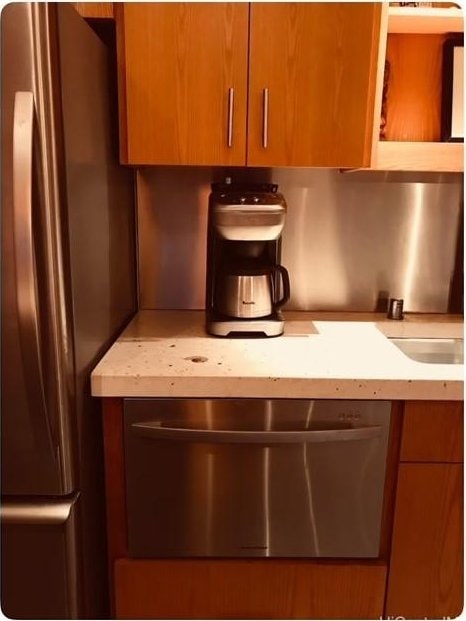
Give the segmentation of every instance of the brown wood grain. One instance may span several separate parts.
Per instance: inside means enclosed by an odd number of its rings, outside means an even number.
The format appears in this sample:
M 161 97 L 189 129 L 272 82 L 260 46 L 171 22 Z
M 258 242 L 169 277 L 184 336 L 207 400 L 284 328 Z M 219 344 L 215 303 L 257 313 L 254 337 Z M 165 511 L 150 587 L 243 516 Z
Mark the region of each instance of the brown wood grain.
M 388 90 L 387 111 L 386 140 L 415 142 L 420 141 L 435 142 L 440 140 L 441 134 L 442 58 L 442 46 L 446 36 L 439 34 L 389 34 L 387 44 L 387 59 L 390 64 L 390 73 Z
M 127 88 L 127 73 L 125 51 L 125 38 L 124 15 L 124 3 L 116 2 L 114 10 L 116 29 L 117 74 L 118 94 L 119 137 L 119 151 L 120 163 L 124 164 L 128 164 L 128 138 L 127 131 L 128 125 L 126 96 Z
M 382 516 L 382 522 L 379 552 L 381 559 L 388 560 L 390 553 L 394 514 L 397 478 L 398 474 L 402 426 L 403 420 L 403 401 L 396 401 L 392 402 L 389 441 L 387 455 L 384 494 Z
M 121 120 L 127 138 L 121 143 L 127 147 L 122 162 L 134 164 L 244 165 L 246 149 L 246 114 L 248 46 L 248 5 L 244 3 L 177 3 L 125 3 L 118 6 L 116 11 L 120 81 L 125 91 L 124 106 L 120 108 Z M 233 141 L 231 149 L 227 145 L 228 105 L 228 91 L 230 87 L 234 89 Z
M 248 132 L 248 165 L 271 166 L 301 166 L 358 167 L 370 164 L 373 127 L 374 103 L 380 28 L 381 3 L 251 3 Z M 263 113 L 263 88 L 269 88 L 268 147 L 262 147 Z
M 415 142 L 389 141 L 380 141 L 376 147 L 376 159 L 372 168 L 383 170 L 426 171 L 459 172 L 464 171 L 464 145 L 459 143 Z
M 127 531 L 126 508 L 125 467 L 124 461 L 123 429 L 123 400 L 115 398 L 102 399 L 105 469 L 106 506 L 108 559 L 110 591 L 112 610 L 114 606 L 114 595 L 113 566 L 115 559 L 127 556 Z
M 463 431 L 463 402 L 459 401 L 428 402 L 416 401 L 411 401 L 405 403 L 405 408 L 401 454 L 401 461 L 430 462 L 462 462 L 464 438 Z
M 396 503 L 396 507 L 385 617 L 419 619 L 454 618 L 461 613 L 463 605 L 463 473 L 461 464 L 426 464 L 405 463 L 400 465 Z
M 386 572 L 386 566 L 379 563 L 321 563 L 305 561 L 278 560 L 139 560 L 122 559 L 115 563 L 117 618 L 192 619 L 357 619 L 380 618 L 382 614 Z
M 83 18 L 113 18 L 114 15 L 113 2 L 74 2 L 73 5 Z
M 371 168 L 375 166 L 377 161 L 379 138 L 380 138 L 382 114 L 382 107 L 384 88 L 385 67 L 387 38 L 389 18 L 389 4 L 384 2 L 381 7 L 380 26 L 376 67 L 375 87 L 374 108 L 373 120 L 372 139 L 370 161 L 371 159 Z

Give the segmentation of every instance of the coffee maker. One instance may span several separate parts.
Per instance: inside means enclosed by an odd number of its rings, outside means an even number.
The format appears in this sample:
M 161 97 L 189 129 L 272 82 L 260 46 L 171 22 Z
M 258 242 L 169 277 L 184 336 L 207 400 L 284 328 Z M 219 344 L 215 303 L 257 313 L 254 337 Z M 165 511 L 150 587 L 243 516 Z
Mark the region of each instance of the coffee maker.
M 228 178 L 225 183 L 213 183 L 209 200 L 206 305 L 206 328 L 208 333 L 217 336 L 277 336 L 283 333 L 284 321 L 280 308 L 289 300 L 290 288 L 288 271 L 280 264 L 281 244 L 281 234 L 285 223 L 286 203 L 276 184 L 233 184 Z

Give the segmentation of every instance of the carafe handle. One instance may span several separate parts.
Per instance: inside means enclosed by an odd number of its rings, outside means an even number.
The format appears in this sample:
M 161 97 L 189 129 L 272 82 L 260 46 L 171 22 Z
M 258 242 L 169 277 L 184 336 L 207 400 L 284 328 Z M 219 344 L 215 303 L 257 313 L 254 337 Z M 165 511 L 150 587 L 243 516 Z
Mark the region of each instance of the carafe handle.
M 278 272 L 281 276 L 282 281 L 283 293 L 282 297 L 278 300 L 274 302 L 274 308 L 279 308 L 285 304 L 289 300 L 290 296 L 290 284 L 289 275 L 287 270 L 284 266 L 280 265 L 274 265 L 274 272 Z

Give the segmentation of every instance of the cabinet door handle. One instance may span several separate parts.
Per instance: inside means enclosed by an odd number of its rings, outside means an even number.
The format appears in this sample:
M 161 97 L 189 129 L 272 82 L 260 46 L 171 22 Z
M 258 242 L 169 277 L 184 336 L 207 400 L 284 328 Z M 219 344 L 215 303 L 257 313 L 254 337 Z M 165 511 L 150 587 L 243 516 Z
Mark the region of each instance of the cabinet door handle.
M 263 135 L 262 139 L 263 143 L 263 148 L 268 148 L 268 123 L 269 101 L 269 89 L 264 87 L 263 92 Z
M 137 422 L 131 425 L 133 432 L 140 436 L 157 440 L 169 440 L 195 442 L 261 444 L 293 444 L 337 442 L 367 440 L 379 437 L 382 432 L 381 426 L 372 426 L 356 428 L 319 430 L 279 431 L 249 431 L 227 430 L 215 430 L 168 427 L 163 427 L 161 421 Z
M 227 142 L 227 146 L 231 149 L 233 142 L 233 126 L 234 104 L 234 88 L 230 87 L 228 90 L 228 119 Z

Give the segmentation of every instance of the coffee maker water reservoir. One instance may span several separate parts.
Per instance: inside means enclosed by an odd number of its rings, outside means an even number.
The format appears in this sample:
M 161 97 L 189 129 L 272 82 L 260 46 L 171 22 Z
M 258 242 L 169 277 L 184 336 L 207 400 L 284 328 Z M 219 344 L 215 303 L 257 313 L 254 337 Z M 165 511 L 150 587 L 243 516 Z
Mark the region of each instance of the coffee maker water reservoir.
M 227 183 L 213 184 L 209 202 L 206 303 L 207 333 L 219 336 L 277 336 L 283 333 L 284 321 L 280 309 L 289 299 L 290 291 L 288 271 L 280 264 L 281 234 L 285 223 L 286 203 L 274 184 L 239 185 Z

